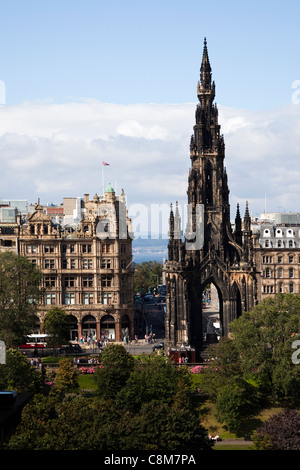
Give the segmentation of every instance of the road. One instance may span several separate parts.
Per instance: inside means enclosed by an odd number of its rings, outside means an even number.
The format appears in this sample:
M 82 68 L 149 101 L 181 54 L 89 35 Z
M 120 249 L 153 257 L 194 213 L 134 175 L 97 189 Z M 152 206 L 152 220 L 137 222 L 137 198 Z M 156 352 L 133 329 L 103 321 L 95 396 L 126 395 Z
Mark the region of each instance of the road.
M 144 314 L 146 319 L 146 323 L 148 335 L 152 331 L 155 335 L 156 339 L 163 339 L 165 334 L 165 327 L 164 322 L 165 316 L 164 311 L 165 303 L 160 303 L 155 299 L 148 301 L 144 301 Z

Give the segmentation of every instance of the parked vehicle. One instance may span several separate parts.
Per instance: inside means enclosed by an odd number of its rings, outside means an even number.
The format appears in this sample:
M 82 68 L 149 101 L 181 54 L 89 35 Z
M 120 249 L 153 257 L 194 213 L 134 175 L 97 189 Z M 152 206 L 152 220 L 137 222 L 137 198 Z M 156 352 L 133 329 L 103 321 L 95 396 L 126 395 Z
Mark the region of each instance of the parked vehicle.
M 78 354 L 82 352 L 82 349 L 80 345 L 78 344 L 69 344 L 71 345 L 64 346 L 59 349 L 59 352 L 67 354 L 67 353 L 74 354 Z
M 27 336 L 27 340 L 25 344 L 20 345 L 19 349 L 42 349 L 47 347 L 47 339 L 48 335 L 44 334 L 31 334 Z

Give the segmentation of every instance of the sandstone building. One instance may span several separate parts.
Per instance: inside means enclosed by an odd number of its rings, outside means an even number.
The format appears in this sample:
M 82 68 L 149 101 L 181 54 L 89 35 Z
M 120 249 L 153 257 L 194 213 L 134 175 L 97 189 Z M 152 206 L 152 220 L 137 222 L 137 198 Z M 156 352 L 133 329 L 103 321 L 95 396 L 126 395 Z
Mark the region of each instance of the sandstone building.
M 105 337 L 112 340 L 121 340 L 125 336 L 134 337 L 133 281 L 131 222 L 127 215 L 124 191 L 118 197 L 109 183 L 102 198 L 96 194 L 92 200 L 87 193 L 83 198 L 65 198 L 61 207 L 48 206 L 44 207 L 39 203 L 31 208 L 31 212 L 27 216 L 11 209 L 10 217 L 2 218 L 0 225 L 0 250 L 11 250 L 26 257 L 40 268 L 44 274 L 43 279 L 44 297 L 40 301 L 37 323 L 37 331 L 43 332 L 43 323 L 47 311 L 54 306 L 64 309 L 67 313 L 71 339 L 90 336 L 99 339 Z
M 259 299 L 262 300 L 268 296 L 278 293 L 291 293 L 300 294 L 300 213 L 266 213 L 261 215 L 261 219 L 253 221 L 252 229 L 254 240 L 254 248 L 256 265 L 260 275 L 258 279 L 258 285 Z

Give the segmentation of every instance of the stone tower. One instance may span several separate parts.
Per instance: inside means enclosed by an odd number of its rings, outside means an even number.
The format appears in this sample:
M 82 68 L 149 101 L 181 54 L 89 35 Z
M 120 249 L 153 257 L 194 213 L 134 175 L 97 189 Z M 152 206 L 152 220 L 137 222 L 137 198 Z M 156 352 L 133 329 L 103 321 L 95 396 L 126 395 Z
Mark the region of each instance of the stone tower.
M 243 222 L 237 206 L 234 232 L 230 220 L 229 193 L 226 170 L 224 166 L 225 150 L 224 138 L 220 131 L 217 106 L 214 102 L 215 94 L 215 84 L 212 80 L 212 76 L 206 41 L 205 39 L 200 74 L 200 80 L 197 85 L 198 103 L 195 114 L 195 123 L 190 143 L 190 154 L 191 164 L 188 180 L 188 218 L 184 238 L 180 229 L 181 222 L 178 207 L 174 211 L 171 205 L 168 258 L 165 268 L 167 283 L 166 316 L 165 326 L 166 334 L 166 342 L 169 347 L 177 347 L 183 345 L 195 347 L 197 355 L 202 348 L 203 327 L 202 296 L 204 288 L 209 284 L 214 284 L 219 294 L 221 335 L 228 335 L 229 323 L 240 315 L 242 311 L 250 310 L 256 304 L 256 272 L 254 263 L 249 211 L 247 206 Z

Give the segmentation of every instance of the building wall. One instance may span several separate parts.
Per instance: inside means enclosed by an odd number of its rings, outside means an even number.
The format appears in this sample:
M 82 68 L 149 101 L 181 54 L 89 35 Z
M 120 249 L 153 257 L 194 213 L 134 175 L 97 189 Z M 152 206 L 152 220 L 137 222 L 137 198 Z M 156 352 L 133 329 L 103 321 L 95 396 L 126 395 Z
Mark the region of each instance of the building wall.
M 261 222 L 256 231 L 255 255 L 257 268 L 260 273 L 258 289 L 260 300 L 264 300 L 268 296 L 272 296 L 278 293 L 291 293 L 300 294 L 300 225 L 291 223 L 299 220 L 299 214 L 292 214 L 294 215 L 276 213 L 278 214 L 270 214 L 272 220 Z
M 15 252 L 25 256 L 42 270 L 44 294 L 39 306 L 37 329 L 42 332 L 46 313 L 54 306 L 62 308 L 67 312 L 70 329 L 70 339 L 91 335 L 99 339 L 105 335 L 110 339 L 121 340 L 124 335 L 134 338 L 133 278 L 132 257 L 132 239 L 130 219 L 125 218 L 126 236 L 119 238 L 118 217 L 121 206 L 125 204 L 124 196 L 116 197 L 113 189 L 109 187 L 109 192 L 101 199 L 97 195 L 91 200 L 85 194 L 85 206 L 86 216 L 78 223 L 68 226 L 53 224 L 51 215 L 47 215 L 41 205 L 37 205 L 24 224 L 17 223 L 9 228 L 5 223 L 0 223 L 0 250 L 15 248 Z M 114 228 L 106 233 L 102 228 L 107 226 Z M 15 245 L 6 248 L 10 241 Z

